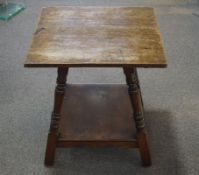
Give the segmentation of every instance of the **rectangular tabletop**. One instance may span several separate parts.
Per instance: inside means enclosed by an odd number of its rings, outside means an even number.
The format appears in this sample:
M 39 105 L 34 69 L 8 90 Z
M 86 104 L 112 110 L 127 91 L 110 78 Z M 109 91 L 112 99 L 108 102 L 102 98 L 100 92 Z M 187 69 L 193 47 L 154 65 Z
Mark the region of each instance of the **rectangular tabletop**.
M 43 8 L 35 34 L 34 32 L 32 43 L 26 58 L 25 65 L 27 67 L 56 67 L 64 65 L 67 66 L 114 66 L 133 65 L 137 67 L 166 67 L 166 61 L 158 28 L 156 22 L 153 8 L 135 7 L 71 7 L 64 6 L 60 7 L 51 7 Z

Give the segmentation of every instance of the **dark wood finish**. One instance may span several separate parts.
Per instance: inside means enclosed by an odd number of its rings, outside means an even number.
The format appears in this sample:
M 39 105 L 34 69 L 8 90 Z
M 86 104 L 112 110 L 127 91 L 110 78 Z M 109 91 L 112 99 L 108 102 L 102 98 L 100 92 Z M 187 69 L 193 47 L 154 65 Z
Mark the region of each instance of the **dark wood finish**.
M 151 165 L 151 161 L 148 143 L 146 134 L 145 129 L 145 124 L 143 114 L 143 109 L 142 100 L 139 82 L 136 68 L 134 67 L 124 67 L 123 69 L 126 77 L 126 81 L 129 87 L 129 95 L 131 100 L 132 106 L 134 110 L 134 114 L 133 116 L 135 123 L 137 131 L 137 135 L 138 145 L 140 153 L 142 160 L 144 166 L 149 166 Z
M 136 67 L 125 67 L 123 68 L 126 78 L 130 100 L 129 100 L 126 86 L 116 85 L 69 85 L 65 86 L 67 72 L 69 68 L 61 67 L 58 70 L 57 86 L 55 90 L 55 97 L 54 110 L 52 114 L 51 125 L 48 137 L 46 152 L 45 163 L 48 166 L 53 165 L 56 147 L 71 147 L 83 145 L 87 145 L 96 147 L 109 146 L 126 147 L 124 148 L 138 147 L 139 149 L 143 164 L 145 166 L 151 165 L 151 161 L 147 138 L 145 130 L 145 126 L 143 114 L 143 108 L 140 87 Z M 133 135 L 133 125 L 132 115 L 134 119 L 137 132 L 136 136 Z M 63 101 L 65 90 L 67 95 Z M 132 111 L 131 104 L 133 108 Z
M 65 88 L 65 97 L 63 102 L 61 112 L 58 108 L 60 118 L 59 116 L 56 125 L 51 123 L 51 128 L 49 134 L 47 147 L 45 165 L 53 165 L 56 147 L 57 148 L 77 147 L 83 145 L 87 145 L 93 147 L 99 147 L 110 146 L 126 148 L 139 148 L 143 164 L 143 165 L 148 166 L 151 164 L 150 157 L 146 135 L 144 128 L 144 120 L 141 107 L 142 107 L 141 100 L 135 96 L 131 95 L 136 92 L 136 88 L 139 91 L 137 79 L 137 74 L 135 74 L 136 69 L 129 69 L 123 68 L 128 82 L 130 99 L 128 93 L 128 89 L 126 85 L 104 85 L 100 84 L 94 85 L 67 85 Z M 135 124 L 138 132 L 134 131 L 132 116 L 134 116 Z M 63 95 L 64 84 L 62 84 L 61 93 Z M 132 79 L 130 75 L 136 76 Z M 134 112 L 132 109 L 132 105 L 135 110 Z M 134 85 L 134 90 L 131 89 Z M 132 70 L 134 70 L 133 74 L 132 74 Z M 52 127 L 53 125 L 57 127 Z
M 63 139 L 59 140 L 57 147 L 63 148 L 72 147 L 78 147 L 84 145 L 86 145 L 92 147 L 106 147 L 110 146 L 112 147 L 129 148 L 136 148 L 138 147 L 138 143 L 136 139 L 124 140 L 93 140 L 76 140 L 78 141 L 72 140 L 61 140 Z
M 135 74 L 137 82 L 138 87 L 140 91 L 140 95 L 143 109 L 144 109 L 144 104 L 141 92 L 141 89 L 138 76 L 137 69 L 135 69 Z M 124 70 L 124 67 L 123 68 Z
M 54 160 L 55 152 L 57 143 L 58 135 L 58 131 L 60 118 L 60 114 L 63 101 L 66 83 L 66 77 L 68 72 L 68 68 L 59 67 L 58 70 L 57 85 L 55 89 L 54 105 L 54 109 L 53 109 L 51 121 L 50 128 L 48 136 L 47 144 L 46 149 L 45 161 L 45 165 L 49 166 L 53 164 Z
M 48 136 L 45 161 L 45 166 L 53 165 L 56 147 L 67 147 L 84 145 L 97 146 L 137 147 L 139 149 L 143 164 L 147 166 L 151 165 L 151 161 L 145 128 L 145 124 L 143 114 L 143 102 L 136 67 L 166 67 L 167 65 L 159 32 L 156 22 L 154 12 L 152 8 L 136 7 L 48 7 L 43 9 L 38 25 L 33 37 L 32 43 L 25 62 L 25 67 L 58 67 L 58 71 L 57 86 L 55 90 L 55 99 L 50 128 Z M 127 86 L 112 86 L 92 85 L 86 86 L 80 85 L 76 86 L 66 85 L 66 78 L 69 67 L 123 67 L 126 78 Z M 63 101 L 65 90 L 67 91 L 67 95 Z M 133 123 L 135 123 L 136 132 L 133 129 Z
M 133 113 L 128 95 L 127 86 L 125 85 L 98 85 L 67 85 L 66 90 L 66 96 L 64 102 L 63 101 L 62 116 L 60 123 L 59 131 L 62 140 L 87 141 L 97 140 L 98 141 L 119 141 L 123 140 L 130 141 L 135 138 L 135 132 L 131 118 Z
M 59 88 L 58 93 L 62 95 L 61 100 L 63 99 L 63 94 L 66 94 L 63 102 L 61 112 L 60 108 L 55 110 L 61 117 L 56 118 L 56 122 L 52 119 L 50 132 L 48 138 L 46 155 L 45 164 L 48 166 L 53 165 L 56 147 L 74 147 L 84 145 L 88 145 L 94 147 L 114 146 L 115 147 L 129 148 L 138 147 L 138 142 L 136 138 L 136 132 L 133 126 L 132 118 L 133 112 L 131 105 L 130 99 L 128 97 L 128 89 L 126 85 L 104 85 L 100 84 L 94 85 L 67 85 L 65 88 L 66 93 L 64 93 L 64 76 L 66 73 L 57 76 L 62 76 L 61 93 Z M 66 71 L 66 69 L 62 69 L 62 71 Z M 56 99 L 55 101 L 57 107 Z
M 25 62 L 25 66 L 30 67 L 55 67 L 64 65 L 69 66 L 113 66 L 134 65 L 137 67 L 166 67 L 166 61 L 161 40 L 154 13 L 153 8 L 139 7 L 46 7 L 48 8 L 43 8 L 36 32 L 34 34 L 30 50 L 29 51 Z

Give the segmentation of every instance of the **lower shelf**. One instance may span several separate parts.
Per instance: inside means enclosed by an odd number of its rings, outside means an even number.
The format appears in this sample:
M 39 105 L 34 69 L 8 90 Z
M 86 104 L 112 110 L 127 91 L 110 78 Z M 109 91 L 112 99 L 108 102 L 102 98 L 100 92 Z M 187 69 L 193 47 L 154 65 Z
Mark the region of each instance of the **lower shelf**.
M 59 130 L 60 135 L 58 143 L 58 147 L 63 147 L 78 146 L 84 144 L 94 146 L 101 146 L 114 145 L 122 147 L 137 147 L 137 143 L 135 139 L 135 127 L 133 121 L 133 112 L 130 101 L 128 93 L 128 89 L 126 85 L 104 85 L 98 84 L 96 85 L 67 85 L 65 93 L 64 101 L 62 105 L 62 110 L 60 123 Z

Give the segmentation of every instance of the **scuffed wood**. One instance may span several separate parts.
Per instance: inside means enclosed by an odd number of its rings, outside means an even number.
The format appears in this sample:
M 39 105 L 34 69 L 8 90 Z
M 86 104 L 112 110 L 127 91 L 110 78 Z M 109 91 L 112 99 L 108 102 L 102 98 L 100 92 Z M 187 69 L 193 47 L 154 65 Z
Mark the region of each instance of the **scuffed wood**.
M 25 66 L 32 67 L 48 67 L 64 65 L 69 66 L 98 66 L 102 65 L 109 66 L 118 66 L 128 64 L 132 64 L 141 67 L 166 67 L 166 61 L 160 37 L 155 18 L 154 12 L 152 8 L 118 7 L 49 7 L 47 8 L 43 8 L 36 32 L 34 34 L 32 43 L 25 62 Z

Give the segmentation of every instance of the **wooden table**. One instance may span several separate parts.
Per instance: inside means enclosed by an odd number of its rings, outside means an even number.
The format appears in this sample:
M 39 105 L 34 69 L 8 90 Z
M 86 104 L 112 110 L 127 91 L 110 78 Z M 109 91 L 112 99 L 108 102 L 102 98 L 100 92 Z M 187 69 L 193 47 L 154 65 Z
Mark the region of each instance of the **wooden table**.
M 117 7 L 49 7 L 43 8 L 38 25 L 33 37 L 32 43 L 25 62 L 25 67 L 58 67 L 57 85 L 55 89 L 55 98 L 47 144 L 45 160 L 45 165 L 53 165 L 56 147 L 71 147 L 83 145 L 100 146 L 137 147 L 139 150 L 143 165 L 147 166 L 151 165 L 151 161 L 145 128 L 143 113 L 143 104 L 139 82 L 136 67 L 166 67 L 166 61 L 155 17 L 153 8 Z M 66 79 L 69 67 L 119 67 L 123 68 L 126 79 L 127 85 L 66 85 Z

